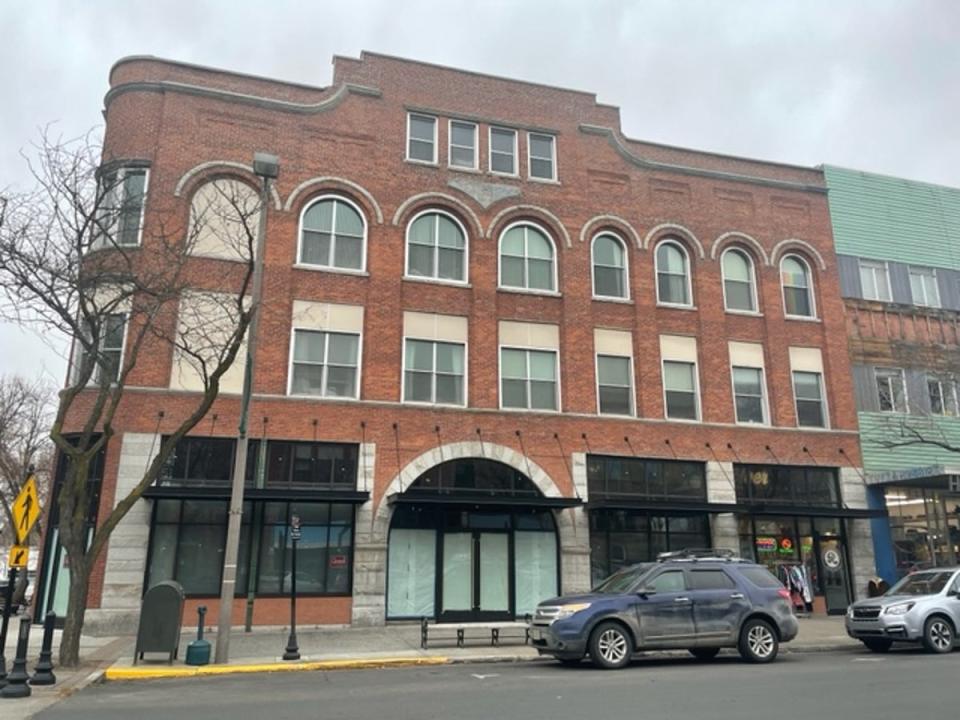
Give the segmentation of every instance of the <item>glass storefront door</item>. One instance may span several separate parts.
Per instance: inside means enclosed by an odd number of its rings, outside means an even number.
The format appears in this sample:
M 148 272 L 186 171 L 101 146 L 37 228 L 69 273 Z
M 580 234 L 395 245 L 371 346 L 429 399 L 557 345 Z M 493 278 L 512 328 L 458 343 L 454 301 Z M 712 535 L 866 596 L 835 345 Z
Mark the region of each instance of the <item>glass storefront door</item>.
M 468 532 L 445 532 L 442 539 L 443 549 L 443 559 L 440 594 L 442 598 L 440 619 L 451 621 L 478 621 L 510 618 L 510 555 L 509 551 L 510 535 L 505 532 L 472 531 Z

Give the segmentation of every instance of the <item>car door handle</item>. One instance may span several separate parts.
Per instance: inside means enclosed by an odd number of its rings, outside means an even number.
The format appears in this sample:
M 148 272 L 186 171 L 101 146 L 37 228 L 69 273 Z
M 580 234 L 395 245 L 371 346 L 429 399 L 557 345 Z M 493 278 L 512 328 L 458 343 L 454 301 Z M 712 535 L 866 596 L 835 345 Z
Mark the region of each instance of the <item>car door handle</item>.
M 687 597 L 678 597 L 673 601 L 676 603 L 689 603 L 690 601 L 691 600 Z
M 732 599 L 743 599 L 744 597 L 743 593 L 734 593 L 730 595 L 731 600 Z

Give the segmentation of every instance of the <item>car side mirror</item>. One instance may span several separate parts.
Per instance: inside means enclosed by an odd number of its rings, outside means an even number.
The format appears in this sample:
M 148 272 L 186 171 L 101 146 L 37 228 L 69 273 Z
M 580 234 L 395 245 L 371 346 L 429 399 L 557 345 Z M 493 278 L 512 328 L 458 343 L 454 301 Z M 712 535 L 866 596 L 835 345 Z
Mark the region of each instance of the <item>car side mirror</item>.
M 657 592 L 655 588 L 651 587 L 642 587 L 637 593 L 640 597 L 645 598 L 649 596 L 655 595 Z

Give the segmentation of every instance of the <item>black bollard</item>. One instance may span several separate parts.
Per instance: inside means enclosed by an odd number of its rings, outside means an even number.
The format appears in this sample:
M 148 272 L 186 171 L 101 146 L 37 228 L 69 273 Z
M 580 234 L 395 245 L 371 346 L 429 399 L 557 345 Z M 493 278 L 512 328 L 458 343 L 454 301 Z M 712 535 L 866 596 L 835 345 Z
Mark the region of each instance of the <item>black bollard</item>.
M 30 680 L 30 685 L 53 685 L 57 681 L 53 672 L 52 651 L 51 652 L 56 613 L 48 612 L 44 619 L 42 646 L 34 674 Z
M 26 659 L 31 623 L 29 617 L 22 617 L 20 625 L 16 653 L 11 670 L 7 677 L 7 683 L 0 691 L 0 697 L 7 698 L 19 698 L 31 696 L 32 690 L 28 683 L 29 677 L 26 671 L 27 665 Z
M 0 689 L 6 684 L 7 679 L 5 651 L 9 620 L 11 612 L 11 607 L 17 573 L 17 568 L 9 568 L 8 581 L 5 593 L 3 611 L 0 620 Z

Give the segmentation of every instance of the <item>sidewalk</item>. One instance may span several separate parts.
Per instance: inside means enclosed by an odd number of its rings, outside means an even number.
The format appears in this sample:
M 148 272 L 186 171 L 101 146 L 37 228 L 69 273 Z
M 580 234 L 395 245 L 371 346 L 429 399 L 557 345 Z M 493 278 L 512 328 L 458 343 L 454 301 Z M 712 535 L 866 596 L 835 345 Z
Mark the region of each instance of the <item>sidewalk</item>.
M 106 680 L 132 680 L 234 673 L 309 670 L 354 669 L 368 667 L 475 662 L 518 662 L 538 660 L 540 656 L 534 648 L 521 644 L 503 644 L 493 647 L 479 636 L 468 638 L 466 647 L 458 648 L 453 640 L 442 639 L 426 649 L 420 649 L 420 625 L 393 625 L 386 627 L 356 628 L 311 628 L 297 629 L 301 660 L 292 662 L 282 660 L 288 634 L 287 628 L 257 628 L 248 634 L 236 628 L 231 635 L 230 662 L 226 665 L 210 665 L 199 668 L 183 665 L 187 645 L 195 636 L 195 632 L 183 633 L 179 659 L 172 666 L 161 660 L 147 660 L 133 666 L 132 650 L 114 663 L 106 673 Z M 782 652 L 808 652 L 858 649 L 862 645 L 846 636 L 842 617 L 800 618 L 800 632 L 798 638 L 782 647 Z M 204 635 L 215 645 L 215 634 Z

